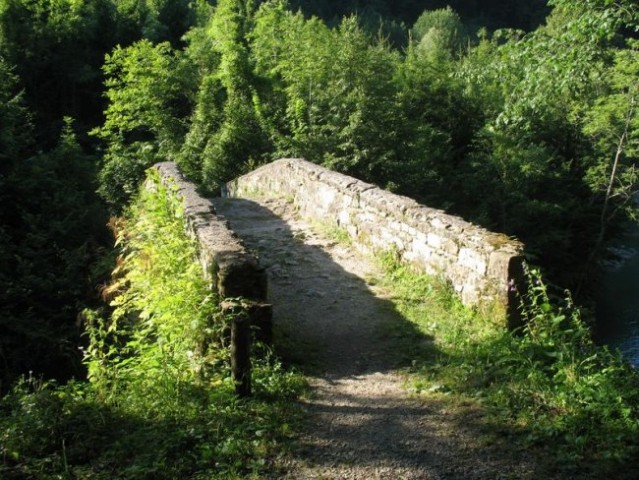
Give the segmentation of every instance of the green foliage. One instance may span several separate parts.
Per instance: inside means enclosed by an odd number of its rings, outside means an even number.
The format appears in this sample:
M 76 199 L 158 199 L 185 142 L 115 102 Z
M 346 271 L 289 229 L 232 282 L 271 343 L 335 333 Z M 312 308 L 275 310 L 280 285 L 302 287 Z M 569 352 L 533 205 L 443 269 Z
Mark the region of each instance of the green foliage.
M 221 0 L 214 9 L 207 1 L 129 0 L 0 0 L 0 275 L 0 317 L 3 390 L 16 373 L 32 370 L 49 375 L 79 373 L 77 314 L 92 296 L 86 284 L 104 216 L 94 197 L 97 160 L 84 133 L 102 120 L 103 98 L 108 101 L 98 138 L 106 144 L 98 190 L 115 208 L 123 208 L 135 193 L 147 167 L 159 160 L 176 159 L 187 175 L 209 191 L 262 162 L 281 156 L 302 156 L 524 239 L 529 257 L 536 257 L 562 284 L 573 280 L 586 252 L 595 252 L 615 225 L 634 213 L 630 200 L 637 187 L 637 45 L 623 36 L 639 27 L 636 1 L 554 0 L 546 25 L 529 34 L 516 30 L 478 33 L 478 43 L 465 37 L 479 26 L 528 28 L 539 23 L 546 2 L 378 1 L 364 7 L 355 2 L 292 2 L 330 21 L 307 17 L 277 1 Z M 179 207 L 159 197 L 143 197 L 120 231 L 127 244 L 118 276 L 104 295 L 116 294 L 114 315 L 87 311 L 89 345 L 86 358 L 92 384 L 58 387 L 29 380 L 2 402 L 2 477 L 49 476 L 124 478 L 232 477 L 261 471 L 286 428 L 276 426 L 288 409 L 280 400 L 299 393 L 299 378 L 283 371 L 272 359 L 257 362 L 255 380 L 259 399 L 245 403 L 234 401 L 214 307 L 191 261 L 193 245 L 172 233 L 180 229 Z M 435 336 L 443 355 L 430 374 L 444 389 L 474 394 L 493 407 L 497 418 L 524 429 L 532 442 L 552 441 L 571 463 L 589 456 L 601 462 L 622 461 L 636 451 L 636 377 L 613 354 L 593 346 L 575 310 L 553 308 L 543 285 L 532 279 L 524 314 L 530 322 L 514 336 L 460 307 L 448 290 L 396 266 L 388 273 L 407 316 L 420 319 L 422 331 Z M 406 26 L 413 24 L 413 42 L 401 51 L 390 46 L 402 44 Z M 65 115 L 77 117 L 77 139 Z M 422 366 L 433 360 L 409 350 Z M 214 347 L 192 341 L 204 335 Z M 101 94 L 104 75 L 108 94 Z
M 112 3 L 115 8 L 116 37 L 120 45 L 128 45 L 142 38 L 158 43 L 168 41 L 174 46 L 179 45 L 182 37 L 198 19 L 198 7 L 194 7 L 192 3 L 185 0 L 119 0 Z
M 237 399 L 227 363 L 228 353 L 223 340 L 224 321 L 196 260 L 194 241 L 185 234 L 181 205 L 157 181 L 157 175 L 150 175 L 154 190 L 141 193 L 125 219 L 112 222 L 121 252 L 112 283 L 104 289 L 103 296 L 111 298 L 112 312 L 86 312 L 89 343 L 84 354 L 90 382 L 58 386 L 29 379 L 18 384 L 0 403 L 3 414 L 0 418 L 0 472 L 3 478 L 22 478 L 33 475 L 88 478 L 159 479 L 190 478 L 256 478 L 269 467 L 269 461 L 282 447 L 299 415 L 290 403 L 304 388 L 302 377 L 286 370 L 269 354 L 254 359 L 253 382 L 256 397 L 241 401 Z
M 1 0 L 0 5 L 0 55 L 14 65 L 26 91 L 26 98 L 35 115 L 40 137 L 46 141 L 48 147 L 55 142 L 63 116 L 72 116 L 80 120 L 81 129 L 85 131 L 86 123 L 95 122 L 100 110 L 101 76 L 100 68 L 104 53 L 113 47 L 111 4 L 110 0 L 94 0 L 90 1 L 66 0 L 55 1 L 47 0 L 26 1 L 22 0 Z
M 115 223 L 116 242 L 121 248 L 115 283 L 107 287 L 107 292 L 122 290 L 110 304 L 114 309 L 109 321 L 105 322 L 93 315 L 87 329 L 91 340 L 86 357 L 89 377 L 106 401 L 113 396 L 129 399 L 129 409 L 137 411 L 134 400 L 143 400 L 142 411 L 149 408 L 148 394 L 164 408 L 178 408 L 181 400 L 181 388 L 194 381 L 195 372 L 203 368 L 198 362 L 199 339 L 208 337 L 217 302 L 210 294 L 201 274 L 201 268 L 196 261 L 196 245 L 181 231 L 184 223 L 178 206 L 155 179 L 157 192 L 149 193 L 144 190 L 128 215 L 129 219 Z M 130 393 L 110 391 L 122 387 L 136 389 Z M 177 403 L 169 404 L 168 399 Z
M 609 188 L 608 196 L 615 199 L 615 209 L 627 208 L 627 215 L 633 216 L 632 198 L 638 184 L 635 164 L 639 159 L 639 116 L 637 112 L 637 103 L 639 99 L 639 46 L 635 41 L 631 47 L 615 51 L 613 64 L 607 72 L 606 93 L 598 96 L 591 108 L 584 113 L 583 132 L 593 139 L 593 158 L 585 177 L 594 192 L 604 192 Z M 616 212 L 605 212 L 605 221 L 609 222 Z M 619 161 L 615 168 L 615 158 Z
M 144 31 L 154 31 L 154 40 L 163 40 L 165 35 L 176 43 L 193 20 L 189 2 L 86 0 L 0 0 L 0 198 L 2 205 L 0 216 L 0 273 L 2 338 L 0 351 L 2 385 L 0 389 L 5 392 L 7 379 L 30 370 L 62 380 L 73 374 L 82 376 L 77 348 L 80 329 L 76 324 L 78 313 L 88 304 L 95 304 L 97 295 L 90 283 L 96 279 L 90 265 L 107 244 L 106 213 L 95 194 L 98 159 L 96 140 L 87 137 L 87 132 L 103 120 L 103 57 L 117 44 L 125 45 L 139 39 L 145 26 L 153 16 L 155 24 Z M 121 160 L 112 176 L 123 182 L 133 169 Z M 66 117 L 74 117 L 73 135 Z M 133 10 L 148 12 L 138 16 Z M 198 5 L 192 12 L 205 10 Z
M 489 411 L 494 429 L 501 431 L 508 429 L 519 433 L 512 440 L 546 449 L 560 469 L 590 469 L 596 475 L 620 473 L 634 459 L 638 449 L 637 436 L 639 429 L 639 376 L 618 355 L 592 342 L 589 329 L 569 298 L 562 302 L 553 301 L 535 269 L 528 272 L 528 289 L 521 293 L 522 310 L 525 326 L 516 332 L 506 331 L 502 317 L 494 312 L 471 311 L 463 307 L 446 286 L 396 263 L 388 256 L 386 263 L 387 274 L 382 285 L 388 289 L 398 310 L 417 325 L 424 334 L 434 337 L 433 351 L 424 353 L 409 345 L 403 348 L 413 359 L 415 389 L 424 392 L 451 392 L 473 398 Z
M 95 246 L 100 240 L 99 232 L 105 219 L 105 213 L 92 195 L 94 173 L 93 160 L 81 151 L 68 119 L 57 146 L 49 152 L 26 156 L 27 152 L 11 146 L 6 150 L 7 156 L 2 162 L 0 198 L 4 207 L 0 216 L 0 325 L 4 333 L 0 341 L 3 365 L 1 379 L 5 382 L 30 370 L 62 378 L 82 374 L 77 347 L 80 332 L 77 323 L 77 313 L 90 298 L 88 279 L 90 272 L 89 265 L 96 253 Z M 30 131 L 30 125 L 14 99 L 4 107 L 14 111 L 3 119 L 17 122 L 13 125 L 5 125 L 16 133 L 16 140 Z
M 580 317 L 579 312 L 567 298 L 563 307 L 556 307 L 550 300 L 546 286 L 541 282 L 538 271 L 530 271 L 528 279 L 529 287 L 522 297 L 522 309 L 526 323 L 523 331 L 500 338 L 492 345 L 477 346 L 473 356 L 484 365 L 469 375 L 481 375 L 490 382 L 485 394 L 497 408 L 509 412 L 515 422 L 528 431 L 528 439 L 536 443 L 553 442 L 560 458 L 575 462 L 593 459 L 602 463 L 604 468 L 611 464 L 622 464 L 635 456 L 639 446 L 636 441 L 639 407 L 639 379 L 633 369 L 616 354 L 592 342 L 589 328 Z
M 180 151 L 176 153 L 175 158 L 187 176 L 199 182 L 205 190 L 216 191 L 221 185 L 268 158 L 272 147 L 259 121 L 257 111 L 259 82 L 253 73 L 249 58 L 249 48 L 246 38 L 247 32 L 251 30 L 253 10 L 252 2 L 230 0 L 219 2 L 206 23 L 190 31 L 186 38 L 188 46 L 185 52 L 185 60 L 197 69 L 190 85 L 197 92 L 195 96 L 196 102 L 190 114 L 190 124 Z
M 592 0 L 585 0 L 577 4 L 568 0 L 550 0 L 549 4 L 568 19 L 565 34 L 590 43 L 603 42 L 609 42 L 617 36 L 622 28 L 628 27 L 636 31 L 639 24 L 639 8 L 633 0 L 608 1 Z
M 105 112 L 106 118 L 104 125 L 94 132 L 108 144 L 100 177 L 100 193 L 106 200 L 117 208 L 122 208 L 127 200 L 136 192 L 146 169 L 155 163 L 172 157 L 179 149 L 186 130 L 183 119 L 189 113 L 189 71 L 180 61 L 179 56 L 166 42 L 154 46 L 149 40 L 143 40 L 127 48 L 116 48 L 106 59 L 104 70 L 108 77 L 106 84 L 108 89 L 106 94 L 110 102 Z
M 464 95 L 463 84 L 454 74 L 457 66 L 450 52 L 435 48 L 426 50 L 411 44 L 402 63 L 399 67 L 397 80 L 399 84 L 398 99 L 402 114 L 398 147 L 399 153 L 394 163 L 387 166 L 387 181 L 399 192 L 420 200 L 429 206 L 449 208 L 456 203 L 463 201 L 463 195 L 458 192 L 451 196 L 456 180 L 466 167 L 463 163 L 473 137 L 481 127 L 481 112 L 477 100 Z
M 635 180 L 630 157 L 620 169 L 611 169 L 615 126 L 594 123 L 607 97 L 612 111 L 614 90 L 623 96 L 623 87 L 613 87 L 608 80 L 615 77 L 613 44 L 626 53 L 617 36 L 621 26 L 632 26 L 633 10 L 591 5 L 584 12 L 559 3 L 545 26 L 527 35 L 520 31 L 483 32 L 478 46 L 469 42 L 460 18 L 451 8 L 423 12 L 413 28 L 414 42 L 401 54 L 362 28 L 358 17 L 344 18 L 332 28 L 320 20 L 294 13 L 281 1 L 263 2 L 257 10 L 252 2 L 230 0 L 218 3 L 207 22 L 188 32 L 184 54 L 162 47 L 141 44 L 125 54 L 118 50 L 109 58 L 111 73 L 107 121 L 101 131 L 109 146 L 100 191 L 117 204 L 133 192 L 145 167 L 159 159 L 174 157 L 189 177 L 213 193 L 221 184 L 274 157 L 302 157 L 450 211 L 495 230 L 520 237 L 527 245 L 529 257 L 543 263 L 557 282 L 573 285 L 584 259 L 578 252 L 597 252 L 599 231 L 607 235 L 609 223 L 623 221 Z M 601 22 L 602 34 L 587 36 L 589 22 Z M 606 209 L 604 229 L 595 220 Z M 616 187 L 608 194 L 611 173 Z M 626 85 L 634 77 L 626 73 Z M 154 65 L 144 71 L 145 61 Z
M 202 3 L 183 0 L 0 0 L 0 55 L 14 65 L 26 91 L 26 99 L 33 110 L 41 138 L 49 146 L 54 143 L 63 116 L 71 116 L 77 119 L 79 130 L 83 133 L 102 121 L 103 99 L 103 73 L 101 69 L 105 57 L 116 45 L 125 47 L 143 38 L 156 42 L 168 41 L 177 46 L 185 32 L 206 13 Z
M 624 220 L 622 215 L 609 215 L 610 211 L 620 213 L 628 197 L 607 194 L 617 142 L 609 135 L 604 155 L 596 153 L 602 145 L 597 146 L 587 126 L 595 105 L 603 101 L 614 70 L 611 42 L 616 40 L 620 27 L 631 21 L 632 7 L 622 13 L 618 5 L 591 4 L 588 9 L 574 9 L 565 2 L 558 2 L 557 8 L 548 19 L 548 25 L 526 35 L 519 32 L 497 32 L 490 41 L 487 37 L 464 60 L 456 75 L 466 86 L 466 97 L 478 102 L 484 125 L 476 128 L 469 153 L 465 156 L 461 175 L 455 175 L 453 181 L 460 180 L 468 197 L 457 200 L 458 211 L 491 227 L 519 237 L 527 244 L 530 256 L 550 270 L 556 282 L 566 285 L 575 285 L 576 272 L 582 272 L 583 255 L 573 256 L 571 251 L 594 252 L 602 242 L 598 238 L 606 234 L 610 223 Z M 620 170 L 615 172 L 613 184 L 624 184 L 624 192 L 634 191 L 634 177 Z M 595 219 L 607 210 L 603 228 Z M 594 32 L 593 22 L 601 22 L 599 34 Z
M 459 16 L 448 6 L 446 9 L 426 11 L 417 19 L 411 30 L 412 39 L 417 44 L 419 49 L 431 54 L 435 54 L 439 51 L 444 52 L 449 55 L 456 55 L 461 51 L 464 46 L 465 35 L 464 34 L 464 27 Z
M 246 36 L 251 27 L 253 11 L 253 1 L 223 0 L 217 6 L 209 27 L 209 33 L 220 59 L 216 77 L 224 91 L 226 96 L 224 104 L 220 105 L 221 117 L 220 127 L 208 142 L 203 152 L 203 181 L 208 188 L 217 189 L 226 182 L 245 172 L 249 166 L 258 163 L 267 155 L 271 148 L 257 118 L 254 103 L 256 81 L 249 60 L 249 49 Z
M 267 130 L 274 139 L 279 155 L 302 156 L 312 161 L 371 180 L 376 179 L 382 183 L 386 164 L 395 157 L 396 134 L 394 127 L 402 120 L 395 101 L 396 88 L 393 78 L 400 58 L 382 41 L 374 41 L 359 27 L 355 18 L 344 19 L 338 29 L 332 30 L 315 19 L 305 20 L 301 15 L 288 12 L 278 3 L 266 3 L 258 12 L 255 29 L 251 38 L 252 51 L 258 73 L 271 81 L 270 104 L 261 102 L 261 118 L 268 122 Z
M 202 185 L 202 167 L 204 151 L 215 132 L 219 129 L 223 119 L 223 113 L 221 106 L 224 93 L 222 86 L 214 74 L 207 74 L 201 79 L 196 99 L 196 104 L 191 119 L 189 130 L 185 136 L 184 142 L 176 160 L 184 174 L 197 183 Z

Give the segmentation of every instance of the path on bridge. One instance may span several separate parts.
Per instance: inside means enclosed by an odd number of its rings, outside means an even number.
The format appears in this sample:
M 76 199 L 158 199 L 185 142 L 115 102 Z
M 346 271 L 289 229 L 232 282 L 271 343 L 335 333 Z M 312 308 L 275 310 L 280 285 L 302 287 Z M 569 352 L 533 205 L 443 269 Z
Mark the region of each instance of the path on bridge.
M 309 415 L 305 430 L 296 441 L 299 446 L 289 458 L 282 460 L 282 479 L 453 479 L 550 478 L 539 471 L 533 459 L 504 445 L 487 447 L 478 440 L 482 415 L 476 408 L 450 408 L 451 403 L 440 399 L 410 396 L 403 387 L 403 377 L 395 371 L 401 366 L 392 341 L 385 333 L 395 322 L 405 322 L 394 309 L 392 304 L 370 280 L 381 274 L 372 262 L 353 248 L 332 240 L 295 215 L 292 205 L 283 200 L 213 199 L 217 212 L 226 218 L 248 247 L 256 252 L 267 269 L 269 281 L 269 300 L 274 306 L 275 341 L 287 358 L 300 365 L 308 373 L 313 395 L 301 403 Z

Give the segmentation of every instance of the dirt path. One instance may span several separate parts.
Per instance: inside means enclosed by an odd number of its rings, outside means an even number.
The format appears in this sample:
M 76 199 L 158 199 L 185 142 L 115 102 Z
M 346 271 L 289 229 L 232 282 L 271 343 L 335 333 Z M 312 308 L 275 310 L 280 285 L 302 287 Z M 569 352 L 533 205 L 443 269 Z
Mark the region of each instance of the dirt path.
M 401 364 L 394 345 L 385 332 L 398 322 L 406 322 L 395 311 L 391 302 L 366 281 L 380 274 L 372 262 L 354 249 L 327 238 L 295 216 L 290 205 L 283 201 L 266 200 L 259 203 L 246 200 L 214 199 L 218 214 L 225 216 L 233 228 L 258 255 L 269 276 L 269 301 L 273 303 L 276 343 L 284 350 L 286 357 L 301 365 L 308 372 L 314 395 L 302 404 L 309 414 L 306 428 L 298 440 L 299 447 L 294 455 L 283 461 L 282 479 L 465 479 L 531 479 L 548 478 L 525 453 L 515 451 L 505 444 L 488 446 L 481 439 L 482 413 L 470 406 L 450 408 L 452 403 L 436 398 L 410 396 L 403 387 L 403 378 L 396 371 Z

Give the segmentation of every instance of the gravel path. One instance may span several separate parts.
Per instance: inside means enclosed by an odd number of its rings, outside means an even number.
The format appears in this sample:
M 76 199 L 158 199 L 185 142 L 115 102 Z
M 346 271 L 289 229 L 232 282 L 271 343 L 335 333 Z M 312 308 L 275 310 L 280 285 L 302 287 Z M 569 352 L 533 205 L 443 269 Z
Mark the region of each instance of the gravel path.
M 392 342 L 384 332 L 399 322 L 404 322 L 388 299 L 366 281 L 380 274 L 371 261 L 352 248 L 327 238 L 295 215 L 291 205 L 279 200 L 214 199 L 216 210 L 228 220 L 231 226 L 258 255 L 269 276 L 269 300 L 274 306 L 275 341 L 287 358 L 302 366 L 308 374 L 313 394 L 301 404 L 308 413 L 306 428 L 297 440 L 298 447 L 290 457 L 283 460 L 281 479 L 465 479 L 531 479 L 550 478 L 526 452 L 518 451 L 507 445 L 507 440 L 487 447 L 481 439 L 483 413 L 474 406 L 453 405 L 440 397 L 410 396 L 403 387 L 403 377 L 396 372 L 401 365 Z

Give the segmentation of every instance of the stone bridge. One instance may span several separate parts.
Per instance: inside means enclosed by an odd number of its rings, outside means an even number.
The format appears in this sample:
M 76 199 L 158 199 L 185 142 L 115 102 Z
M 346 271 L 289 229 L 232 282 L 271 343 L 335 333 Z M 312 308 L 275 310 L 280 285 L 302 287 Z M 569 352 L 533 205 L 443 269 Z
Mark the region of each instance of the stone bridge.
M 299 399 L 306 419 L 293 453 L 282 460 L 286 479 L 331 478 L 375 479 L 480 478 L 540 478 L 535 473 L 536 463 L 504 454 L 504 444 L 477 447 L 477 411 L 454 408 L 436 396 L 409 395 L 405 390 L 406 370 L 422 358 L 445 358 L 435 334 L 438 327 L 417 325 L 402 314 L 384 275 L 370 253 L 389 250 L 413 267 L 447 279 L 467 305 L 496 302 L 513 311 L 509 281 L 516 280 L 522 265 L 521 244 L 410 200 L 298 159 L 283 159 L 260 168 L 226 185 L 221 198 L 205 199 L 182 176 L 174 163 L 155 165 L 168 191 L 183 199 L 188 231 L 198 240 L 203 271 L 223 301 L 231 326 L 231 365 L 238 395 L 250 395 L 250 324 L 259 324 L 268 338 L 272 320 L 277 356 L 302 369 L 314 394 Z M 424 298 L 424 307 L 428 309 L 430 299 Z
M 303 217 L 323 222 L 345 230 L 357 247 L 374 252 L 394 251 L 401 260 L 429 274 L 443 277 L 452 285 L 464 304 L 473 306 L 497 301 L 512 311 L 517 305 L 517 300 L 510 286 L 521 277 L 523 244 L 501 234 L 491 232 L 442 211 L 424 206 L 409 198 L 391 193 L 369 184 L 300 159 L 282 159 L 262 167 L 227 184 L 222 196 L 241 198 L 279 196 L 290 200 Z
M 522 280 L 523 244 L 504 235 L 491 232 L 442 211 L 424 206 L 409 198 L 393 194 L 369 184 L 300 159 L 282 159 L 261 167 L 227 184 L 222 193 L 223 197 L 251 199 L 256 197 L 286 199 L 303 217 L 343 230 L 357 248 L 374 253 L 392 251 L 402 261 L 426 273 L 442 277 L 452 285 L 464 304 L 473 306 L 498 303 L 513 323 L 517 317 L 517 299 L 512 286 Z M 212 202 L 197 195 L 194 186 L 185 181 L 175 164 L 167 162 L 156 165 L 164 182 L 174 184 L 171 190 L 184 198 L 188 228 L 200 244 L 200 258 L 205 274 L 222 297 L 242 297 L 258 302 L 266 301 L 266 275 L 256 258 L 249 252 L 224 220 L 217 217 Z

